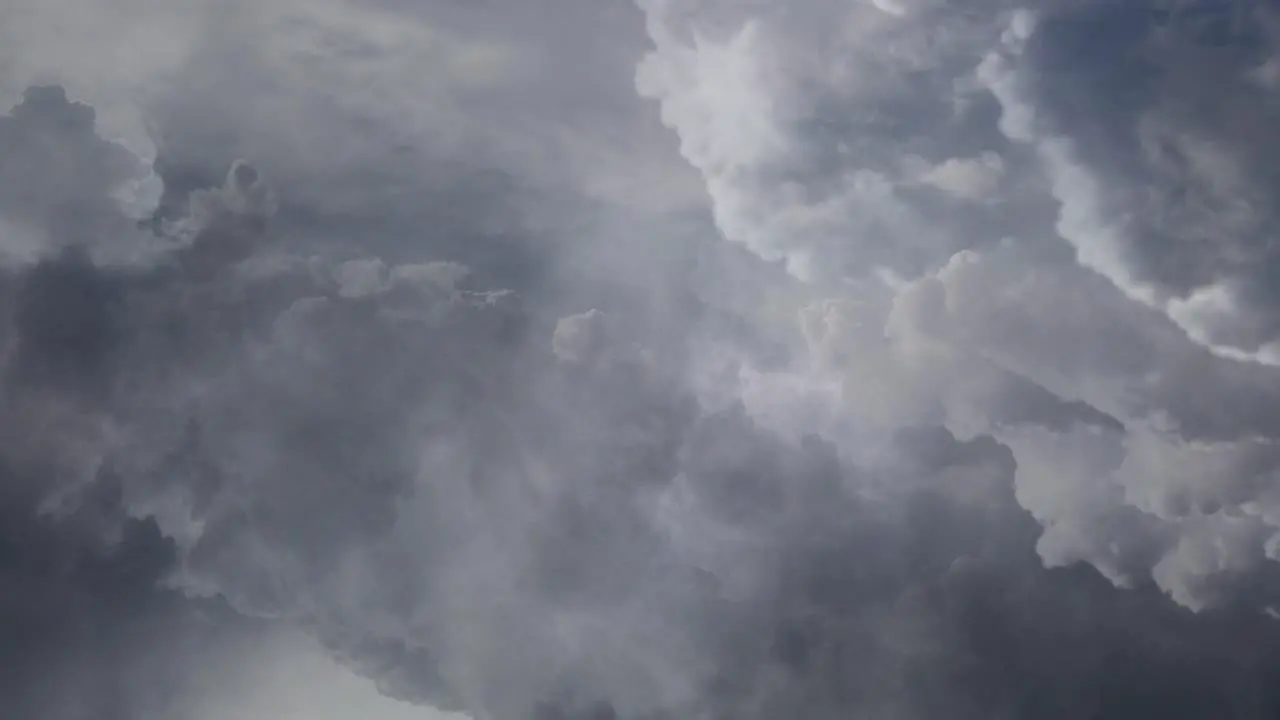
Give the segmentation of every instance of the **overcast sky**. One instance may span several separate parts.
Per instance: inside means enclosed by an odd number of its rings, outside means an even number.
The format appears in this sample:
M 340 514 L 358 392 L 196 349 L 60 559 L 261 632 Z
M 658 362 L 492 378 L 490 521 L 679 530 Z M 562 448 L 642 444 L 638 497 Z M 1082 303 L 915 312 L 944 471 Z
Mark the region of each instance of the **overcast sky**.
M 0 716 L 41 720 L 837 720 L 1269 719 L 1280 716 L 1280 215 L 1272 208 L 1280 183 L 1280 2 L 1246 0 L 7 0 L 0 16 Z

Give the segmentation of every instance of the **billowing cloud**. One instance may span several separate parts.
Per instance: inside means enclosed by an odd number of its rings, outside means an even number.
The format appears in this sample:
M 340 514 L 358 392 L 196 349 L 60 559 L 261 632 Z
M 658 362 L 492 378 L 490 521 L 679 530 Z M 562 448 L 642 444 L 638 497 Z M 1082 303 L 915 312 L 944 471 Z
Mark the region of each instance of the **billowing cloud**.
M 836 294 L 804 311 L 807 344 L 865 427 L 892 427 L 906 421 L 942 422 L 962 436 L 990 434 L 1009 446 L 1017 460 L 1016 497 L 1043 527 L 1038 550 L 1051 566 L 1087 561 L 1122 587 L 1156 583 L 1179 603 L 1197 609 L 1238 602 L 1259 606 L 1273 602 L 1271 505 L 1275 433 L 1268 266 L 1267 174 L 1271 8 L 1264 3 L 1004 4 L 915 3 L 803 4 L 788 14 L 766 5 L 730 2 L 694 12 L 655 1 L 643 4 L 656 47 L 638 70 L 638 89 L 657 100 L 687 159 L 706 177 L 721 233 Z M 715 129 L 744 112 L 750 102 L 757 132 L 737 137 Z M 747 100 L 718 96 L 724 87 L 740 87 Z
M 4 83 L 56 80 L 24 90 L 0 128 L 0 457 L 1 626 L 22 629 L 0 646 L 14 672 L 0 689 L 0 713 L 45 720 L 157 717 L 196 720 L 285 712 L 396 718 L 421 706 L 481 720 L 663 720 L 667 718 L 1271 718 L 1280 711 L 1272 677 L 1280 657 L 1277 371 L 1269 359 L 1265 124 L 1275 63 L 1269 37 L 1205 5 L 913 0 L 641 2 L 568 16 L 559 0 L 515 6 L 336 2 L 133 7 L 168 52 L 126 54 L 128 73 L 14 37 Z M 6 28 L 61 14 L 73 31 L 101 14 L 23 3 Z
M 1107 277 L 1130 298 L 1163 311 L 1198 342 L 1223 355 L 1274 364 L 1274 329 L 1268 321 L 1268 237 L 1275 223 L 1266 213 L 1268 139 L 1264 127 L 1275 108 L 1260 76 L 1274 52 L 1267 23 L 1271 10 L 1261 3 L 1193 3 L 1174 8 L 1153 23 L 1135 8 L 1100 8 L 1038 22 L 1029 15 L 1011 30 L 1004 49 L 988 57 L 979 72 L 1001 103 L 1004 113 L 1003 130 L 1012 140 L 1034 147 L 1061 207 L 1057 232 L 1074 247 L 1081 263 Z M 1059 75 L 1048 69 L 1076 56 L 1081 43 L 1094 43 L 1098 30 L 1115 38 L 1103 51 L 1074 62 L 1072 75 L 1050 85 L 1032 79 Z

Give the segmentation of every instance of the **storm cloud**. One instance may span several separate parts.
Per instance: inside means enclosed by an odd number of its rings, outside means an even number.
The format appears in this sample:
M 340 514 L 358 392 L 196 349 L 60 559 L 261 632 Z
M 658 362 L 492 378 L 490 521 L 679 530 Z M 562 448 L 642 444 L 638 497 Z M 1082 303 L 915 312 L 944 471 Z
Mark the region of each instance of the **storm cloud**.
M 0 86 L 14 98 L 0 135 L 0 714 L 42 720 L 163 718 L 210 720 L 289 711 L 376 719 L 455 712 L 477 720 L 881 718 L 1270 718 L 1280 714 L 1280 565 L 1280 429 L 1269 198 L 1275 54 L 1272 5 L 1262 2 L 638 1 L 634 4 L 365 2 L 161 5 L 141 0 L 120 16 L 65 1 L 0 11 Z M 54 17 L 81 46 L 32 41 Z M 84 29 L 133 26 L 110 41 Z

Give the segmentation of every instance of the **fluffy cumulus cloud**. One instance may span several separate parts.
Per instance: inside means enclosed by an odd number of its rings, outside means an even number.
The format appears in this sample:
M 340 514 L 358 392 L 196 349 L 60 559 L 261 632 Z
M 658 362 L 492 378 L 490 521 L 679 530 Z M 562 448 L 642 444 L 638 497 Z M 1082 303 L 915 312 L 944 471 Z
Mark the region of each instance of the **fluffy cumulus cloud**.
M 0 11 L 0 87 L 13 103 L 0 123 L 0 621 L 0 715 L 45 720 L 250 717 L 601 720 L 841 718 L 1272 718 L 1280 712 L 1273 676 L 1280 663 L 1280 374 L 1268 203 L 1277 59 L 1271 3 L 886 0 L 642 0 L 629 4 L 392 2 L 138 3 L 104 12 L 92 4 L 19 2 Z

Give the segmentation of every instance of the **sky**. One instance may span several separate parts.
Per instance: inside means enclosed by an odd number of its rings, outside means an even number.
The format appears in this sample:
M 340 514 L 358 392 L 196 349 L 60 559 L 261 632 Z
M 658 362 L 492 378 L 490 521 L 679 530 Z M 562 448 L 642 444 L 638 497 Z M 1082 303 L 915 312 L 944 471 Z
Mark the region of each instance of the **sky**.
M 1270 719 L 1280 711 L 1280 261 L 1274 193 L 1280 190 L 1280 2 L 1246 0 L 11 0 L 0 4 L 0 716 L 44 720 L 836 720 Z

